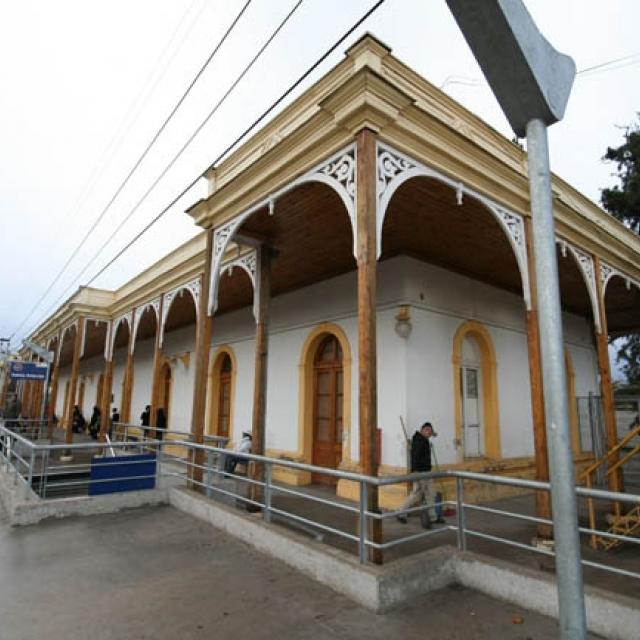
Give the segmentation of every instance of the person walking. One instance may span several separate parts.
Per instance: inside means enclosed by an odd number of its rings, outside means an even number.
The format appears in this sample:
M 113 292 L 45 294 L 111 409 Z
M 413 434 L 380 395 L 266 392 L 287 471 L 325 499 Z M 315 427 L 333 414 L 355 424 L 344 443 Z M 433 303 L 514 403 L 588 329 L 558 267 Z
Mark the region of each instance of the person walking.
M 146 440 L 149 436 L 149 429 L 150 423 L 151 409 L 150 405 L 146 405 L 145 408 L 140 417 L 141 425 L 143 428 L 144 437 Z
M 97 440 L 101 425 L 101 414 L 100 410 L 98 406 L 94 406 L 92 414 L 90 419 L 89 428 L 90 435 L 92 439 Z
M 431 479 L 418 479 L 413 484 L 413 489 L 399 510 L 402 514 L 397 516 L 397 520 L 403 524 L 407 523 L 406 510 L 423 502 L 429 507 L 421 513 L 421 521 L 424 528 L 431 529 L 432 521 L 439 524 L 445 521 L 440 517 L 432 519 L 433 511 L 433 504 L 434 500 L 433 483 Z M 432 470 L 431 457 L 431 449 L 430 438 L 436 435 L 431 422 L 425 422 L 414 434 L 411 444 L 411 472 L 428 472 Z

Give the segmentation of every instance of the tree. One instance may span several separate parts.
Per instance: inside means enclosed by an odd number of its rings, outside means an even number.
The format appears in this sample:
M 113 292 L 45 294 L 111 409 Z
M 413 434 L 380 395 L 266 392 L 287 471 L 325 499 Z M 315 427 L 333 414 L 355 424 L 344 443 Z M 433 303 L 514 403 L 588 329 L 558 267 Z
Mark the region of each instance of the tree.
M 608 212 L 635 232 L 640 234 L 640 122 L 635 125 L 631 125 L 625 129 L 624 143 L 616 148 L 609 147 L 603 159 L 607 161 L 616 163 L 617 175 L 621 184 L 608 188 L 602 189 L 601 196 L 602 205 Z M 616 360 L 626 378 L 627 385 L 633 387 L 640 387 L 640 334 L 637 333 L 616 341 L 617 353 Z
M 640 334 L 634 334 L 617 341 L 617 352 L 616 359 L 617 363 L 621 364 L 621 371 L 625 376 L 628 387 L 632 387 L 640 389 Z
M 625 128 L 624 143 L 615 148 L 609 146 L 603 160 L 616 163 L 617 175 L 621 184 L 601 190 L 601 201 L 604 208 L 612 215 L 637 233 L 640 233 L 640 120 L 639 123 Z

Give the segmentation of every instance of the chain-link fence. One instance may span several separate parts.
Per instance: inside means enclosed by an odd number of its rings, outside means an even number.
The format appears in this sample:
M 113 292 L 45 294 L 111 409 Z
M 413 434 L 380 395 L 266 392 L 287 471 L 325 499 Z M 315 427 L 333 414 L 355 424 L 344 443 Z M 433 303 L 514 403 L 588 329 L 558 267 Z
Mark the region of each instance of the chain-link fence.
M 608 449 L 603 417 L 603 412 L 601 399 L 600 395 L 590 394 L 587 396 L 581 396 L 576 398 L 578 418 L 580 445 L 581 451 L 591 451 L 596 459 L 600 458 L 605 454 Z M 605 482 L 605 469 L 601 467 L 596 473 L 596 480 L 599 484 Z

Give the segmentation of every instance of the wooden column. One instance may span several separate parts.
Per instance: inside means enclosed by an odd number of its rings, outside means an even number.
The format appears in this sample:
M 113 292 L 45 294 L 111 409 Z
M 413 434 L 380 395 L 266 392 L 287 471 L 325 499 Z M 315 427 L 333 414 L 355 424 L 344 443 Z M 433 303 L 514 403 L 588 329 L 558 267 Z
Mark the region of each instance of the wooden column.
M 134 336 L 133 328 L 135 313 L 135 308 L 132 312 L 127 350 L 127 358 L 123 384 L 123 390 L 122 405 L 119 412 L 121 422 L 130 423 L 131 413 L 132 392 L 134 380 L 134 357 L 132 351 Z
M 594 266 L 600 325 L 600 332 L 596 334 L 596 338 L 600 387 L 607 443 L 609 449 L 615 446 L 618 440 L 613 387 L 611 378 L 610 363 L 608 349 L 608 326 L 603 288 L 600 276 L 601 272 L 601 265 L 599 257 L 594 255 Z M 608 486 L 611 491 L 624 491 L 624 486 L 621 467 L 613 473 L 608 475 Z M 609 466 L 614 464 L 620 459 L 617 452 L 609 460 Z
M 26 379 L 23 383 L 22 395 L 21 400 L 21 416 L 31 418 L 30 411 L 30 402 L 31 398 L 32 382 Z
M 3 380 L 2 387 L 0 391 L 0 410 L 4 414 L 7 396 L 8 388 L 10 382 L 9 369 L 9 365 L 7 360 L 5 364 Z
M 202 276 L 196 336 L 196 353 L 192 411 L 191 430 L 195 443 L 203 443 L 207 396 L 207 385 L 209 365 L 210 348 L 213 328 L 213 316 L 208 316 L 208 306 L 212 261 L 213 229 L 208 229 L 207 236 L 204 271 Z M 198 482 L 202 482 L 202 468 L 196 467 L 193 471 L 193 478 Z M 196 465 L 202 465 L 204 461 L 203 451 L 197 451 L 195 458 Z
M 53 418 L 56 410 L 59 380 L 59 365 L 62 346 L 62 334 L 59 334 L 57 342 L 57 346 L 53 363 L 53 367 L 51 377 L 51 381 L 49 403 L 47 415 L 48 425 L 48 434 L 47 436 L 50 441 L 53 437 L 53 431 L 54 427 Z
M 158 312 L 154 345 L 154 351 L 152 369 L 152 384 L 150 406 L 151 406 L 150 427 L 155 429 L 156 423 L 159 396 L 160 372 L 162 365 L 162 352 L 160 343 L 161 329 L 161 321 L 163 312 L 164 300 L 164 296 L 161 294 Z M 155 430 L 153 434 L 155 438 Z
M 252 423 L 252 453 L 264 456 L 265 448 L 266 395 L 267 385 L 268 345 L 268 329 L 271 288 L 271 250 L 267 247 L 263 246 L 258 249 L 258 270 L 255 295 L 258 295 L 258 316 L 256 320 L 254 387 Z M 260 481 L 264 479 L 264 469 L 261 465 L 253 465 L 252 477 Z M 252 489 L 251 493 L 252 499 L 259 500 L 263 494 L 259 487 L 251 485 Z
M 65 442 L 69 444 L 73 441 L 72 419 L 74 406 L 76 402 L 76 397 L 82 341 L 85 328 L 84 316 L 79 316 L 77 323 L 77 328 L 73 351 L 71 372 L 69 382 L 69 396 L 66 419 L 66 429 Z
M 377 476 L 378 468 L 376 445 L 377 437 L 377 353 L 376 326 L 376 207 L 376 136 L 371 130 L 364 129 L 356 135 L 357 153 L 357 203 L 356 218 L 357 240 L 358 331 L 359 379 L 359 447 L 361 471 L 364 475 Z M 367 510 L 374 512 L 379 511 L 377 487 L 369 486 Z M 370 538 L 375 542 L 382 542 L 381 520 L 373 520 L 370 527 Z M 382 563 L 382 553 L 373 551 L 371 555 L 372 562 Z
M 114 330 L 113 321 L 110 321 L 108 330 L 104 339 L 108 342 L 105 346 L 105 365 L 103 375 L 102 393 L 99 402 L 99 406 L 101 414 L 101 425 L 99 435 L 99 440 L 104 441 L 109 430 L 110 410 L 113 380 L 113 353 L 110 347 L 112 338 L 111 334 Z
M 544 402 L 542 380 L 540 338 L 538 322 L 537 301 L 537 283 L 535 269 L 535 258 L 532 242 L 532 227 L 530 218 L 525 218 L 525 235 L 527 254 L 531 304 L 531 309 L 526 312 L 527 342 L 530 379 L 530 389 L 533 425 L 536 475 L 535 480 L 549 482 L 549 471 Z M 551 511 L 550 492 L 539 491 L 535 493 L 536 503 L 536 513 L 539 518 L 551 519 Z M 539 524 L 537 528 L 539 537 L 548 538 L 552 536 L 552 526 Z

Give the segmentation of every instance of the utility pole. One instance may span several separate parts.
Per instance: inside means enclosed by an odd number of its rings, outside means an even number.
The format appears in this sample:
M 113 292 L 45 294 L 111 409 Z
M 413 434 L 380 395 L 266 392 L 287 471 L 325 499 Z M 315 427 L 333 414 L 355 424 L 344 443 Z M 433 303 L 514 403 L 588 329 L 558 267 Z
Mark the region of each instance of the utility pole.
M 548 443 L 559 605 L 560 632 L 562 640 L 583 640 L 587 636 L 576 496 L 574 483 L 564 362 L 564 352 L 549 161 L 547 127 L 562 119 L 576 72 L 575 64 L 571 58 L 557 52 L 540 33 L 521 0 L 485 0 L 478 2 L 463 0 L 446 1 L 516 135 L 527 138 L 531 213 L 538 297 L 538 317 L 541 346 L 543 389 Z

